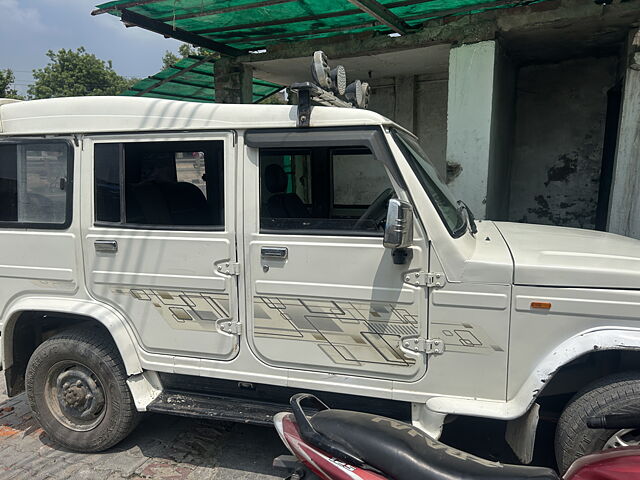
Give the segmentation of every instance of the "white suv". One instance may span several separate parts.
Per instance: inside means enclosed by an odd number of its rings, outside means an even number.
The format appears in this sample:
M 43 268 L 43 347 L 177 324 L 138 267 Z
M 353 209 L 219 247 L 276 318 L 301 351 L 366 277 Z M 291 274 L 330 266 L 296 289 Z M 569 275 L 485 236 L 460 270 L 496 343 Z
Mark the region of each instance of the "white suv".
M 0 254 L 1 358 L 10 395 L 26 390 L 36 417 L 51 437 L 71 450 L 96 451 L 111 447 L 131 431 L 141 410 L 267 423 L 292 392 L 311 391 L 335 405 L 405 418 L 437 438 L 448 415 L 509 419 L 509 443 L 524 461 L 532 459 L 540 396 L 568 399 L 557 428 L 557 456 L 562 469 L 583 453 L 630 441 L 627 433 L 586 429 L 585 417 L 604 413 L 640 411 L 640 262 L 640 241 L 609 234 L 565 228 L 484 221 L 476 223 L 440 180 L 412 134 L 378 114 L 356 109 L 313 107 L 308 128 L 297 127 L 295 106 L 199 104 L 156 99 L 91 97 L 7 103 L 0 105 Z

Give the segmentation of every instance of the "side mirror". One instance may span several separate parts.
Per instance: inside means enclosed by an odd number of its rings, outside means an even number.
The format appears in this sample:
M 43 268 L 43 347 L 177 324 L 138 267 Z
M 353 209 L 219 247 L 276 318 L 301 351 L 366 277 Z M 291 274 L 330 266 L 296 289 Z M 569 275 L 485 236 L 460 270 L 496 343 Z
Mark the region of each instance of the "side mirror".
M 413 239 L 413 210 L 411 204 L 394 198 L 389 200 L 386 223 L 383 242 L 384 247 L 394 249 L 401 249 L 411 246 Z

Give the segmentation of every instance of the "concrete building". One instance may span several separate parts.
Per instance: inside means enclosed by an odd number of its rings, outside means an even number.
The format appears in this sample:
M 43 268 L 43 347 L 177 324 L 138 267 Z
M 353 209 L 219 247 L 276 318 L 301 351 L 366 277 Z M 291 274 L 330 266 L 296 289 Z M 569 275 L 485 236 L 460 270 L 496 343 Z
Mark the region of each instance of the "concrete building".
M 459 198 L 463 199 L 480 218 L 549 224 L 606 230 L 640 238 L 640 0 L 569 0 L 466 2 L 466 6 L 440 11 L 420 23 L 409 22 L 410 16 L 394 14 L 406 5 L 424 4 L 428 1 L 387 2 L 348 0 L 375 19 L 371 29 L 335 27 L 336 35 L 317 38 L 323 18 L 333 18 L 331 13 L 316 15 L 317 33 L 281 33 L 265 37 L 263 28 L 278 26 L 282 29 L 307 17 L 220 27 L 220 16 L 210 15 L 211 29 L 192 29 L 186 38 L 178 27 L 166 29 L 170 16 L 160 19 L 138 7 L 138 17 L 122 15 L 122 21 L 220 51 L 225 55 L 216 63 L 216 102 L 250 102 L 253 77 L 283 85 L 309 78 L 309 59 L 315 50 L 323 49 L 333 64 L 344 64 L 350 77 L 366 80 L 373 86 L 370 108 L 389 117 L 416 133 L 435 165 Z M 259 45 L 249 40 L 268 39 L 266 49 L 230 52 L 209 43 L 217 30 L 227 32 L 227 37 L 213 37 L 214 43 L 227 38 L 224 48 Z M 266 19 L 283 0 L 258 2 Z M 135 9 L 138 2 L 120 2 L 109 11 Z M 233 30 L 242 27 L 246 36 L 233 39 Z

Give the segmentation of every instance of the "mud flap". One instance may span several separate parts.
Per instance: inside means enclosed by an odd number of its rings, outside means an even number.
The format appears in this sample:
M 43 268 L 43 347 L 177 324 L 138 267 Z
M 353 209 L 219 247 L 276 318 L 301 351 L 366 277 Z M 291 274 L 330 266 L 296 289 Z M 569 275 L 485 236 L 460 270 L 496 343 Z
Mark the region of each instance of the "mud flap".
M 533 458 L 534 448 L 539 418 L 539 404 L 534 403 L 527 413 L 521 417 L 508 422 L 505 435 L 505 439 L 513 451 L 523 464 L 530 464 Z

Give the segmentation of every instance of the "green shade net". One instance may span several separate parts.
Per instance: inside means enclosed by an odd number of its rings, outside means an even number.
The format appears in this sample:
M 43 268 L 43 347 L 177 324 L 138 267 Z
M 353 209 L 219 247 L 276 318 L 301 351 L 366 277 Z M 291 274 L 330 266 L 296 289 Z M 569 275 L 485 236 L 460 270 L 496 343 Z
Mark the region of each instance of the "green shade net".
M 372 16 L 360 10 L 347 0 L 151 0 L 141 1 L 119 0 L 105 3 L 97 7 L 116 15 L 120 15 L 120 9 L 127 9 L 144 16 L 233 47 L 246 50 L 260 49 L 272 44 L 370 31 L 390 33 L 389 27 L 381 23 Z M 444 16 L 476 13 L 492 9 L 513 7 L 537 3 L 544 0 L 377 0 L 397 17 L 411 27 L 419 27 L 424 21 Z
M 191 56 L 182 59 L 170 67 L 152 76 L 139 81 L 128 90 L 120 94 L 127 96 L 139 96 L 201 102 L 215 102 L 214 76 L 215 60 L 204 61 L 203 57 Z M 253 102 L 255 103 L 281 90 L 283 86 L 253 78 Z

